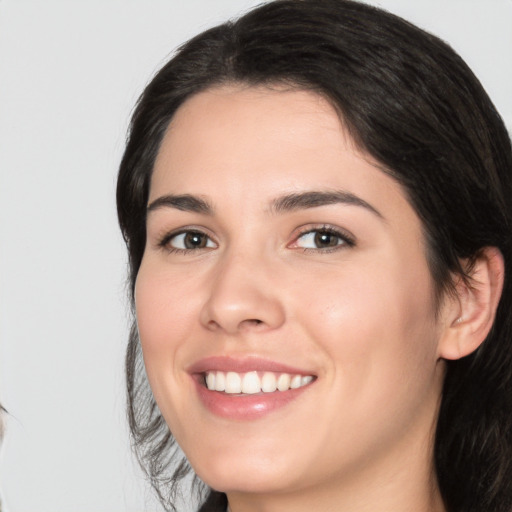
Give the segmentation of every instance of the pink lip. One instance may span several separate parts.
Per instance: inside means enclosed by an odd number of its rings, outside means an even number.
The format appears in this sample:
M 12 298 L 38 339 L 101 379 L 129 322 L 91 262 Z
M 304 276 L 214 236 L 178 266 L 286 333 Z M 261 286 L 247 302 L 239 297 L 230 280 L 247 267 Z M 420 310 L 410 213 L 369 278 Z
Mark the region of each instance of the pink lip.
M 227 356 L 212 356 L 198 361 L 193 364 L 187 369 L 190 374 L 204 373 L 208 371 L 231 371 L 241 373 L 252 371 L 264 371 L 286 373 L 294 375 L 314 375 L 313 372 L 257 357 L 250 357 L 238 358 Z
M 266 371 L 305 375 L 315 375 L 311 372 L 296 368 L 283 364 L 255 357 L 251 357 L 240 359 L 222 356 L 216 356 L 203 359 L 193 364 L 188 370 L 192 377 L 200 400 L 209 411 L 218 416 L 229 419 L 245 421 L 259 419 L 274 411 L 284 407 L 292 402 L 313 385 L 315 381 L 303 387 L 280 392 L 264 393 L 249 395 L 234 395 L 208 390 L 204 383 L 203 374 L 208 371 L 231 371 L 242 373 L 253 371 Z

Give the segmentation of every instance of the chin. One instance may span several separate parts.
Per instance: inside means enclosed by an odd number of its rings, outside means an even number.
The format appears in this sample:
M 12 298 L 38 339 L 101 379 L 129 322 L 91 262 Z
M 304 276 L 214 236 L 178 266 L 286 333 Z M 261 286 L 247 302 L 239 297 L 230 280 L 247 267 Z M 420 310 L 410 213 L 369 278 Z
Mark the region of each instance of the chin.
M 233 467 L 229 468 L 223 466 L 212 470 L 196 471 L 199 477 L 212 488 L 218 491 L 228 493 L 235 492 L 251 494 L 269 494 L 277 492 L 283 492 L 285 489 L 293 487 L 293 481 L 289 479 L 289 475 L 285 472 L 281 471 L 269 471 L 253 465 L 244 464 L 242 468 Z
M 191 465 L 198 476 L 213 489 L 224 492 L 265 493 L 281 492 L 286 489 L 294 486 L 300 478 L 300 470 L 296 461 L 282 456 L 278 457 L 266 455 L 264 451 L 257 449 L 249 450 L 236 449 L 213 456 L 210 455 L 191 460 Z M 276 453 L 275 449 L 272 453 Z

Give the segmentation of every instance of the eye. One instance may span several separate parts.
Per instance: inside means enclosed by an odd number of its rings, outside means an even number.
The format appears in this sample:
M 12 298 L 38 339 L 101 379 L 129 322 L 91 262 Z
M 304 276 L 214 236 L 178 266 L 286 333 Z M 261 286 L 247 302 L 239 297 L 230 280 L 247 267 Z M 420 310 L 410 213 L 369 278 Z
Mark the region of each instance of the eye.
M 166 248 L 172 252 L 175 251 L 190 251 L 208 248 L 215 248 L 216 244 L 204 233 L 199 231 L 189 230 L 167 236 L 161 241 L 160 245 Z
M 354 239 L 350 236 L 342 232 L 332 228 L 324 227 L 325 228 L 311 229 L 301 234 L 295 241 L 292 246 L 305 249 L 306 250 L 326 250 L 327 252 L 345 246 L 351 247 L 355 245 Z

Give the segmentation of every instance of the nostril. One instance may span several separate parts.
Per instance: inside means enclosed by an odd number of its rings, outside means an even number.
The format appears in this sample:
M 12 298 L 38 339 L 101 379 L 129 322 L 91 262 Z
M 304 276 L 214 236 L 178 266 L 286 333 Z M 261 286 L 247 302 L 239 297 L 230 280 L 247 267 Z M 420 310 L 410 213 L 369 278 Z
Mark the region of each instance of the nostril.
M 255 327 L 260 325 L 264 323 L 262 320 L 258 319 L 247 319 L 243 321 L 242 321 L 239 326 L 240 328 L 247 327 L 245 328 Z

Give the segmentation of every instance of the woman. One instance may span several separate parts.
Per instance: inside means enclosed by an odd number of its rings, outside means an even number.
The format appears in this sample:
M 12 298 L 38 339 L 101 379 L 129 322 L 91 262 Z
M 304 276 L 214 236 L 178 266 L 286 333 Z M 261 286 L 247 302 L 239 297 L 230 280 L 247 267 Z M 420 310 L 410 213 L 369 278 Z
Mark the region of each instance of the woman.
M 462 60 L 445 44 L 395 16 L 357 2 L 333 0 L 278 0 L 257 8 L 236 21 L 209 30 L 186 43 L 148 85 L 136 108 L 118 182 L 118 214 L 129 252 L 131 288 L 136 318 L 127 353 L 129 416 L 137 455 L 167 509 L 173 510 L 179 481 L 191 470 L 208 485 L 202 510 L 259 510 L 512 511 L 512 413 L 511 240 L 512 153 L 508 134 L 486 93 Z

